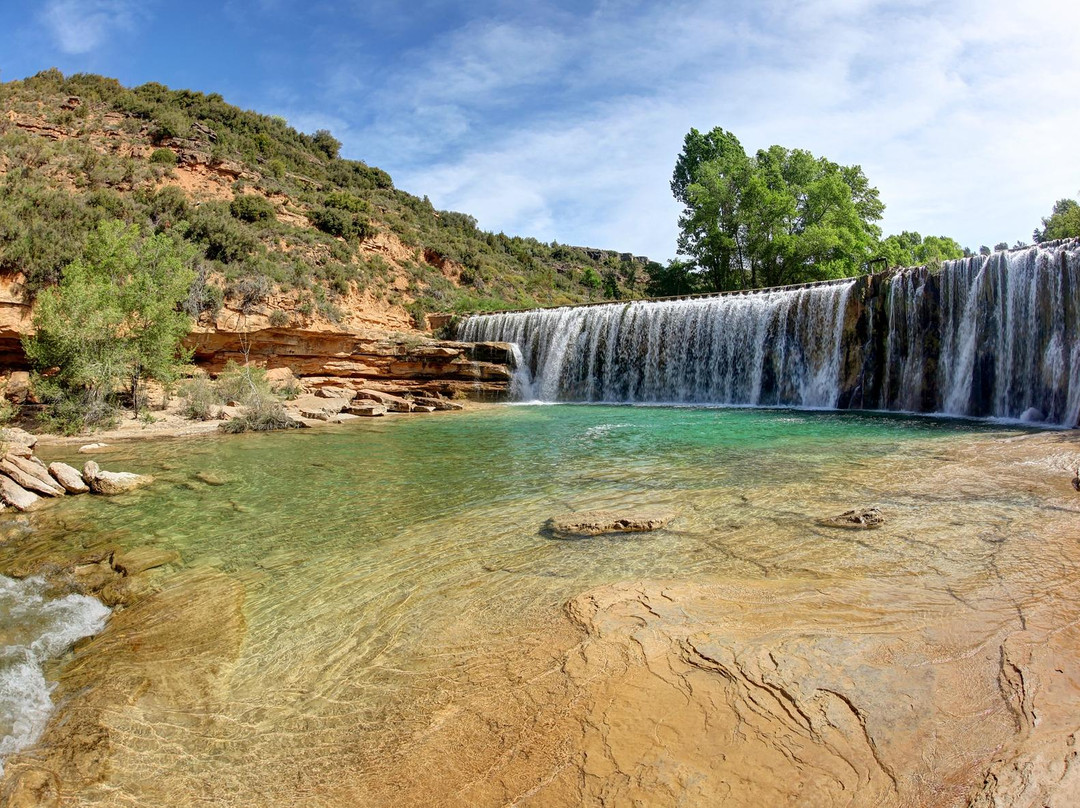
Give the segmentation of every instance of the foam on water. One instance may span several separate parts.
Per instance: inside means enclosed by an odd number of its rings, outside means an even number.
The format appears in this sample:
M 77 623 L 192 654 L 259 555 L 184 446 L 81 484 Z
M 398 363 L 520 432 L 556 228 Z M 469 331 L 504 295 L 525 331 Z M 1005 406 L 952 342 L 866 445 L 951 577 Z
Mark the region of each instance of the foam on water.
M 92 597 L 74 594 L 50 600 L 46 594 L 46 584 L 39 578 L 15 580 L 0 575 L 0 773 L 8 756 L 35 743 L 43 731 L 53 706 L 50 695 L 54 685 L 45 678 L 44 666 L 47 661 L 59 657 L 78 640 L 101 631 L 111 610 Z

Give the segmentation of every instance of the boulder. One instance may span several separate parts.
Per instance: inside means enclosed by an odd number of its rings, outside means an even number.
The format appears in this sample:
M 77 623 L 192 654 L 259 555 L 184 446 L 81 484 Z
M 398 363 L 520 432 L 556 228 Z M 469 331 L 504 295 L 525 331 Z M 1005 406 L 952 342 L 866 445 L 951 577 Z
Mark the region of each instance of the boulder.
M 89 486 L 94 478 L 99 474 L 101 470 L 99 464 L 94 461 L 88 461 L 83 465 L 82 475 L 84 482 Z
M 0 500 L 20 511 L 26 511 L 31 509 L 40 501 L 40 497 L 36 494 L 26 490 L 10 478 L 0 474 Z
M 17 453 L 23 456 L 28 456 L 37 443 L 38 437 L 20 428 L 14 427 L 0 429 L 0 443 L 5 444 L 8 448 L 8 453 Z
M 104 450 L 110 445 L 104 443 L 92 443 L 79 447 L 78 452 L 81 453 L 92 453 Z
M 4 392 L 4 397 L 15 403 L 24 403 L 30 395 L 30 374 L 25 371 L 13 371 L 9 377 Z
M 837 516 L 817 520 L 823 526 L 849 529 L 871 529 L 879 527 L 884 524 L 884 517 L 876 507 L 865 510 L 849 510 Z
M 67 464 L 59 462 L 54 462 L 48 466 L 48 472 L 69 494 L 79 494 L 86 493 L 90 490 L 88 484 L 87 486 L 78 470 Z
M 610 533 L 633 532 L 645 532 L 659 529 L 671 520 L 672 515 L 666 512 L 647 510 L 628 512 L 622 512 L 611 510 L 593 510 L 589 511 L 569 513 L 549 519 L 545 524 L 545 529 L 555 536 L 560 538 L 587 537 Z
M 365 417 L 371 417 L 384 416 L 387 412 L 387 406 L 371 401 L 362 403 L 354 403 L 345 408 L 344 412 L 351 415 Z
M 372 401 L 382 404 L 390 411 L 407 413 L 413 411 L 413 404 L 409 401 L 403 398 L 379 391 L 367 389 L 362 389 L 357 392 L 356 399 Z
M 100 471 L 89 484 L 91 489 L 94 493 L 108 496 L 126 493 L 154 482 L 154 477 L 127 472 L 116 472 Z
M 128 472 L 110 472 L 101 470 L 99 465 L 93 461 L 88 461 L 83 467 L 83 479 L 93 493 L 104 495 L 115 495 L 125 493 L 154 482 L 154 478 L 148 475 L 141 475 Z
M 50 497 L 62 496 L 65 492 L 63 488 L 27 460 L 17 456 L 8 456 L 0 460 L 0 471 L 9 477 L 23 488 Z

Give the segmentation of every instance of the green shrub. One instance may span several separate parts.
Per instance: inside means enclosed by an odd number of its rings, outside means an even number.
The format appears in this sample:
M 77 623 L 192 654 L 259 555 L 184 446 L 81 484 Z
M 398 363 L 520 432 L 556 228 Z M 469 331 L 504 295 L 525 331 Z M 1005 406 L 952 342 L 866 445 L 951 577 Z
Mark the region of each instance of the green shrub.
M 280 401 L 276 399 L 266 399 L 245 407 L 241 415 L 225 422 L 219 427 L 222 431 L 235 434 L 247 431 L 267 431 L 300 427 L 300 423 L 295 420 L 289 415 Z
M 253 223 L 271 220 L 275 218 L 275 210 L 273 205 L 264 197 L 254 194 L 243 194 L 234 198 L 230 205 L 230 211 L 232 216 L 242 221 Z
M 271 327 L 279 328 L 286 327 L 289 323 L 289 316 L 285 311 L 279 310 L 274 310 L 269 317 L 269 323 Z
M 152 152 L 149 159 L 152 164 L 162 165 L 171 167 L 177 165 L 177 157 L 174 151 L 168 148 L 158 148 Z
M 356 239 L 362 241 L 374 236 L 378 231 L 367 219 L 359 214 L 335 207 L 324 207 L 311 212 L 310 217 L 313 224 L 320 230 L 328 234 L 349 240 Z
M 258 245 L 250 233 L 233 218 L 227 207 L 219 203 L 205 203 L 192 212 L 187 233 L 188 237 L 204 246 L 206 257 L 228 264 L 242 261 L 255 253 Z
M 185 417 L 193 420 L 204 421 L 211 420 L 218 417 L 219 412 L 218 408 L 223 403 L 221 395 L 215 385 L 205 376 L 199 376 L 194 378 L 187 380 L 180 385 L 180 394 L 185 399 L 180 413 Z

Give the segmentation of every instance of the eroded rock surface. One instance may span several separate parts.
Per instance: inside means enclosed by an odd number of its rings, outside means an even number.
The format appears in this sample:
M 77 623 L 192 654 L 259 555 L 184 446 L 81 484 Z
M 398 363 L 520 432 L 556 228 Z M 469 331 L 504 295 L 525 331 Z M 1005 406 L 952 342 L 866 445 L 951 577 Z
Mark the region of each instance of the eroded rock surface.
M 659 529 L 671 521 L 672 515 L 666 512 L 641 510 L 630 512 L 623 512 L 608 510 L 593 510 L 565 514 L 553 517 L 545 523 L 545 529 L 551 532 L 553 536 L 566 538 L 594 536 L 609 533 L 636 532 L 646 532 Z

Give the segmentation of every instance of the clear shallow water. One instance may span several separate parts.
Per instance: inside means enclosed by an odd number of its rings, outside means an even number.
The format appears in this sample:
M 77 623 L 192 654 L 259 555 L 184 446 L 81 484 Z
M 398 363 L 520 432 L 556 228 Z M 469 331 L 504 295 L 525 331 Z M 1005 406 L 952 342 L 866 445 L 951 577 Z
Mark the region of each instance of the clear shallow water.
M 121 787 L 161 789 L 141 795 L 159 805 L 184 804 L 176 795 L 198 791 L 230 803 L 258 805 L 308 783 L 333 804 L 357 804 L 397 768 L 446 711 L 463 708 L 487 716 L 478 703 L 494 692 L 502 695 L 493 715 L 514 713 L 515 681 L 530 654 L 568 633 L 561 605 L 593 586 L 637 578 L 911 580 L 927 591 L 959 596 L 984 585 L 993 566 L 1030 565 L 1044 587 L 1055 560 L 1040 551 L 1030 519 L 1040 503 L 1022 491 L 955 472 L 955 450 L 1001 429 L 964 422 L 826 412 L 589 406 L 514 407 L 436 417 L 363 421 L 337 429 L 125 446 L 95 458 L 106 468 L 152 473 L 157 484 L 128 498 L 69 498 L 49 509 L 22 547 L 154 546 L 180 551 L 185 568 L 214 567 L 243 585 L 246 634 L 238 654 L 222 667 L 218 689 L 178 724 L 175 711 L 162 709 L 113 728 L 125 753 L 112 770 Z M 669 509 L 678 516 L 668 530 L 569 542 L 541 535 L 543 520 L 566 510 L 647 506 Z M 867 534 L 818 528 L 814 519 L 873 504 L 886 512 L 888 524 Z M 1000 558 L 1005 538 L 1027 545 L 1016 558 Z M 504 732 L 491 716 L 475 734 Z M 352 772 L 348 785 L 327 785 L 342 772 Z

